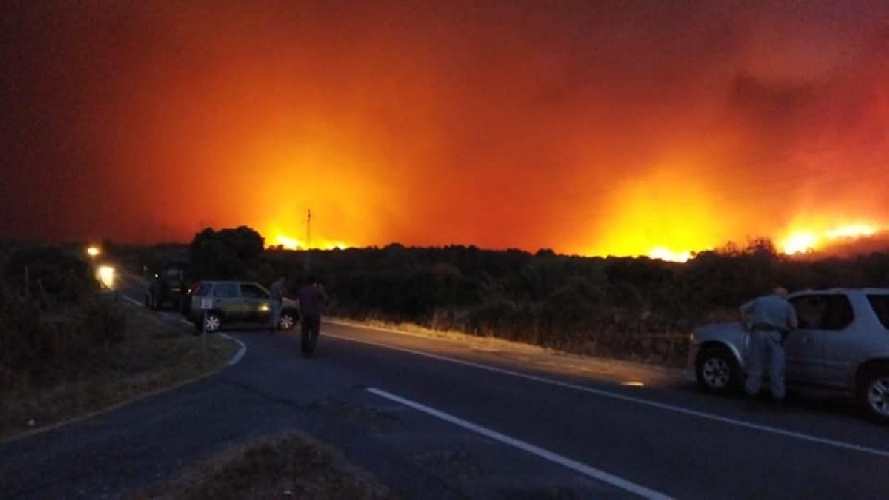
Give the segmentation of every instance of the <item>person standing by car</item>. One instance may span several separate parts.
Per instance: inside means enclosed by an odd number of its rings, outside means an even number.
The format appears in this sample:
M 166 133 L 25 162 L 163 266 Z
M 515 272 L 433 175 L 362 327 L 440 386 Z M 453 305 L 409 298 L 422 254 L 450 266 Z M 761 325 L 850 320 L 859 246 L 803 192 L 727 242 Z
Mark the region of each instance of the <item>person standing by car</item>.
M 301 342 L 302 352 L 305 357 L 311 356 L 314 352 L 320 333 L 321 307 L 327 302 L 328 298 L 323 286 L 315 276 L 309 276 L 305 285 L 300 288 L 297 293 L 297 300 L 300 317 L 301 331 Z
M 280 276 L 270 285 L 270 321 L 269 328 L 272 333 L 280 329 L 280 322 L 282 309 L 285 284 L 285 277 Z
M 756 398 L 761 388 L 764 369 L 767 360 L 772 401 L 775 406 L 782 404 L 785 397 L 785 354 L 783 345 L 787 335 L 798 326 L 797 316 L 793 306 L 787 301 L 788 291 L 782 287 L 776 287 L 771 294 L 758 297 L 740 306 L 741 323 L 748 329 L 749 343 L 747 370 L 748 375 L 745 386 L 745 391 L 749 398 Z

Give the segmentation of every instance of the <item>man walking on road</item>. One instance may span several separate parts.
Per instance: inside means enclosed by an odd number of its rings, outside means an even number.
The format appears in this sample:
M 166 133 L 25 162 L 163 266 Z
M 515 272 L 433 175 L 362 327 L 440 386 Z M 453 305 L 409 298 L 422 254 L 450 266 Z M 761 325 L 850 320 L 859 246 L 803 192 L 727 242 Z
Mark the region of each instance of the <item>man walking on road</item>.
M 323 286 L 315 276 L 309 276 L 306 284 L 301 287 L 297 294 L 297 299 L 300 316 L 301 330 L 301 342 L 302 352 L 305 357 L 310 357 L 314 352 L 320 333 L 321 307 L 329 300 Z
M 270 321 L 269 328 L 272 333 L 280 329 L 280 320 L 282 309 L 285 281 L 284 277 L 280 276 L 270 285 Z
M 747 365 L 748 376 L 744 390 L 750 399 L 757 397 L 762 385 L 764 366 L 767 360 L 772 402 L 775 407 L 781 405 L 785 397 L 785 359 L 784 342 L 788 334 L 798 326 L 796 313 L 792 305 L 786 300 L 788 293 L 783 287 L 777 287 L 771 294 L 758 297 L 742 305 L 740 309 L 741 321 L 749 330 L 749 347 Z

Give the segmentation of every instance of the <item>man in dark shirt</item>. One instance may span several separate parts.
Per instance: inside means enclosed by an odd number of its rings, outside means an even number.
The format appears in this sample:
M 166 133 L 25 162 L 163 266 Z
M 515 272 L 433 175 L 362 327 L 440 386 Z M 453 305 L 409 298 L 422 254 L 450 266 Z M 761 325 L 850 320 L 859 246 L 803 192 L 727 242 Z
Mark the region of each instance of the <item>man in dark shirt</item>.
M 327 302 L 328 298 L 323 287 L 317 278 L 313 276 L 309 276 L 306 284 L 301 287 L 297 293 L 297 299 L 301 321 L 301 343 L 303 355 L 307 358 L 313 354 L 320 332 L 321 310 L 322 306 Z

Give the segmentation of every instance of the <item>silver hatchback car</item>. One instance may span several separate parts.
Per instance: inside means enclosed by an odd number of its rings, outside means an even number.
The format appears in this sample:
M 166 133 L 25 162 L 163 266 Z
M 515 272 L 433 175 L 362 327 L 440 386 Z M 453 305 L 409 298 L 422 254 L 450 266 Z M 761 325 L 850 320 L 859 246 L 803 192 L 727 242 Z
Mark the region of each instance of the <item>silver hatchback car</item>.
M 881 423 L 889 423 L 889 288 L 839 289 L 795 292 L 788 297 L 798 316 L 800 328 L 790 333 L 785 343 L 786 363 L 786 381 L 789 388 L 816 389 L 855 397 L 870 418 Z M 692 331 L 687 368 L 693 372 L 699 386 L 707 392 L 734 392 L 740 390 L 746 377 L 747 330 L 738 322 L 699 326 Z
M 225 324 L 241 323 L 268 324 L 271 315 L 270 292 L 258 283 L 245 281 L 201 281 L 190 287 L 190 306 L 187 313 L 188 318 L 200 332 L 205 328 L 207 332 L 217 331 Z M 299 318 L 297 304 L 294 300 L 284 297 L 278 328 L 282 330 L 293 329 Z

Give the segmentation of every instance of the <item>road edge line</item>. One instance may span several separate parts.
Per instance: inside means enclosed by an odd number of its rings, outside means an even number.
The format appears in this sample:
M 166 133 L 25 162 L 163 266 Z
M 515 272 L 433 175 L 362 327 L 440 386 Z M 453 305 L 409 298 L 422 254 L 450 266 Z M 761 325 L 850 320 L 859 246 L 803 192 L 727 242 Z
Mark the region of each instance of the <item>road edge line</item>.
M 381 348 L 405 352 L 420 356 L 529 380 L 564 388 L 580 391 L 622 401 L 656 408 L 667 411 L 691 416 L 744 428 L 828 446 L 849 451 L 864 453 L 883 458 L 889 458 L 889 450 L 880 449 L 794 431 L 790 431 L 767 425 L 754 423 L 683 407 L 616 393 L 608 391 L 543 377 L 448 357 L 370 341 L 356 339 L 334 334 L 327 334 L 328 336 L 347 341 L 377 346 Z
M 41 434 L 111 412 L 142 400 L 176 390 L 211 377 L 221 372 L 224 366 L 210 372 L 182 381 L 170 386 L 156 389 L 148 392 L 139 394 L 104 408 L 98 409 L 92 412 L 65 420 L 32 429 L 0 439 L 0 446 L 11 442 Z M 227 361 L 226 366 L 232 366 L 238 363 L 246 353 L 246 345 L 241 341 L 224 333 L 220 333 L 219 335 L 240 345 L 238 351 Z M 119 295 L 141 307 L 145 306 L 125 295 Z
M 225 333 L 219 333 L 220 336 L 236 343 L 240 346 L 238 350 L 227 363 L 227 366 L 232 366 L 240 362 L 246 353 L 247 348 L 245 343 L 240 340 L 229 335 Z

